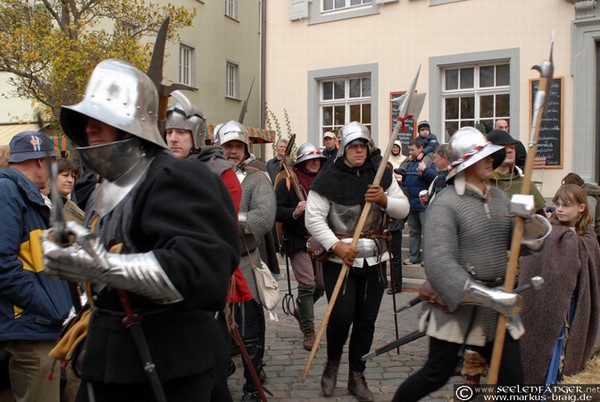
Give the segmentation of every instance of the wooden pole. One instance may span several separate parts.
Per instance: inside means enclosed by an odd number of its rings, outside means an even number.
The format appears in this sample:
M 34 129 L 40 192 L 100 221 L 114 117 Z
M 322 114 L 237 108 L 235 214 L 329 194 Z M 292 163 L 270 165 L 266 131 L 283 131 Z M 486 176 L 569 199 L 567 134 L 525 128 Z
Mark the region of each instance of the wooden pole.
M 553 75 L 552 54 L 553 42 L 551 42 L 549 59 L 532 68 L 541 73 L 538 90 L 534 103 L 534 107 L 524 175 L 523 183 L 520 194 L 529 194 L 533 167 L 542 119 L 546 104 L 550 96 L 550 92 Z M 518 262 L 520 254 L 521 243 L 523 238 L 524 219 L 517 216 L 511 243 L 510 254 L 504 287 L 505 292 L 512 292 L 513 290 L 518 268 Z M 488 384 L 496 385 L 498 381 L 499 372 L 504 345 L 506 332 L 506 317 L 503 315 L 499 315 L 492 353 L 488 378 Z

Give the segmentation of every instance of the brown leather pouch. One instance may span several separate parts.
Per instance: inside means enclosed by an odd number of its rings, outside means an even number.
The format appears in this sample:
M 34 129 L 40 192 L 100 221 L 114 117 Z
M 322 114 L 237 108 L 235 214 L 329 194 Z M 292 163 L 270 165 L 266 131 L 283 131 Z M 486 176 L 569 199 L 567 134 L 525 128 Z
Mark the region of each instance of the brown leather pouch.
M 320 262 L 324 262 L 328 260 L 328 254 L 324 247 L 315 240 L 313 236 L 308 236 L 306 245 L 307 249 L 307 253 L 311 256 L 310 257 Z

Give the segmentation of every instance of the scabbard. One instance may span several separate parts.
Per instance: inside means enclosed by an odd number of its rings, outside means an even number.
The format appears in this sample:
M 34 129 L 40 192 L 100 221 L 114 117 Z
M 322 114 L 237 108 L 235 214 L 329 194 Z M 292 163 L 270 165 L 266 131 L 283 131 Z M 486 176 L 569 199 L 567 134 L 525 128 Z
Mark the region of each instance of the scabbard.
M 361 357 L 363 361 L 365 361 L 399 347 L 414 341 L 421 338 L 421 337 L 425 336 L 425 332 L 419 331 L 417 330 L 401 338 L 397 339 L 386 345 L 382 347 L 368 353 Z
M 144 331 L 141 325 L 141 320 L 130 324 L 126 324 L 126 328 L 130 333 L 143 364 L 143 369 L 147 377 L 155 397 L 158 402 L 166 402 L 166 397 L 163 390 L 161 382 L 155 369 L 156 367 L 153 362 Z
M 142 326 L 142 316 L 134 313 L 127 292 L 119 289 L 118 293 L 119 299 L 125 312 L 125 316 L 122 321 L 122 324 L 130 333 L 142 363 L 144 372 L 149 382 L 157 402 L 167 402 L 161 382 L 156 371 L 156 367 L 152 359 L 149 347 Z

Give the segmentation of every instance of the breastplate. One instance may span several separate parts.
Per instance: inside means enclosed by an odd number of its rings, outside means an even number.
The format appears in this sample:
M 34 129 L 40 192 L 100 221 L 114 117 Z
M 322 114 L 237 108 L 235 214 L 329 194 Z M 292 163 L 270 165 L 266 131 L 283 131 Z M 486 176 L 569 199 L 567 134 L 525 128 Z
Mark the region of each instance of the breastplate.
M 363 209 L 361 205 L 355 205 L 349 206 L 333 203 L 332 202 L 327 219 L 328 224 L 332 231 L 337 235 L 344 235 L 351 236 L 353 235 L 361 215 Z M 384 210 L 377 205 L 373 204 L 368 214 L 362 232 L 369 232 L 383 229 L 385 216 Z

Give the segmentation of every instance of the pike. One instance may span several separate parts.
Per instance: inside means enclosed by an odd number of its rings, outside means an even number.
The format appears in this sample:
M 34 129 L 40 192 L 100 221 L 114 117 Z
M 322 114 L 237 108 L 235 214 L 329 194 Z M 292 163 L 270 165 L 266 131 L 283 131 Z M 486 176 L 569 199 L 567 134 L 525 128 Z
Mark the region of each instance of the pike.
M 549 59 L 544 61 L 539 65 L 532 66 L 532 69 L 537 70 L 540 74 L 538 91 L 535 98 L 530 135 L 523 182 L 520 194 L 529 194 L 534 160 L 537 148 L 537 143 L 541 127 L 541 123 L 544 112 L 549 99 L 554 69 L 552 58 L 554 38 L 552 34 L 550 46 Z M 511 292 L 514 286 L 517 270 L 524 227 L 524 218 L 517 217 L 516 220 L 512 238 L 508 266 L 505 278 L 504 289 L 507 292 Z M 503 315 L 499 315 L 490 364 L 490 370 L 488 376 L 488 384 L 497 384 L 506 333 L 506 317 Z
M 243 124 L 243 122 L 245 115 L 247 111 L 247 107 L 252 90 L 254 82 L 255 82 L 255 77 L 254 77 L 252 82 L 247 96 L 243 103 L 238 120 L 239 122 Z
M 407 114 L 416 85 L 421 67 L 420 64 L 418 70 L 410 85 L 406 93 L 404 94 L 399 107 L 399 121 L 395 127 L 390 140 L 380 163 L 373 182 L 375 186 L 379 185 L 387 165 L 391 152 L 392 146 L 400 131 L 404 126 L 403 121 L 407 118 Z M 348 273 L 349 267 L 346 263 L 344 263 L 339 275 L 322 322 L 317 335 L 308 360 L 300 380 L 303 384 L 305 380 L 319 345 L 322 336 L 327 326 L 332 311 L 344 279 Z M 351 246 L 356 247 L 359 238 L 364 226 L 372 205 L 372 202 L 366 202 L 362 211 L 352 239 Z
M 158 120 L 159 132 L 163 135 L 166 122 L 166 115 L 168 107 L 168 102 L 171 92 L 178 90 L 187 90 L 196 91 L 198 88 L 179 83 L 166 83 L 162 81 L 164 55 L 167 38 L 168 28 L 171 16 L 167 16 L 162 23 L 159 29 L 152 54 L 150 63 L 146 74 L 153 82 L 158 92 L 159 97 Z

